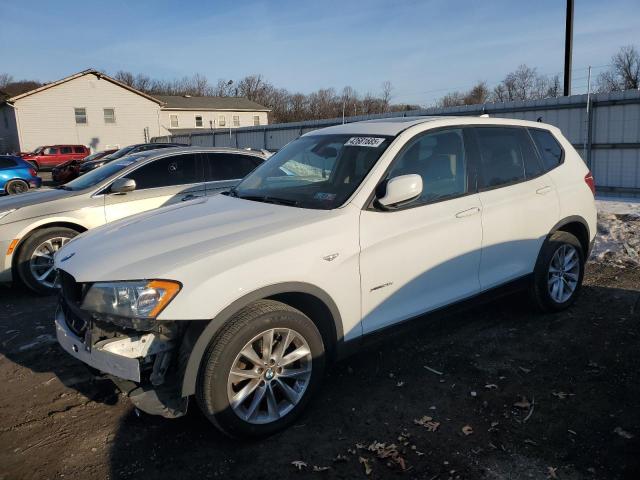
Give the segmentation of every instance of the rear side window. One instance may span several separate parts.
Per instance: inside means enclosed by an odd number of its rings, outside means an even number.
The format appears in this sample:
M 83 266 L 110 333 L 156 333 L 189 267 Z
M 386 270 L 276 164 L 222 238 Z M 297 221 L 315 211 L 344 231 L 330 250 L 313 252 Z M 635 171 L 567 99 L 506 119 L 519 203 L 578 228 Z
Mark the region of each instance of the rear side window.
M 82 147 L 74 147 L 74 153 L 82 154 L 85 153 L 85 149 Z
M 7 168 L 11 168 L 16 166 L 16 162 L 12 159 L 4 157 L 0 157 L 0 169 Z
M 205 172 L 207 172 L 207 181 L 218 181 L 242 179 L 257 167 L 261 163 L 258 158 L 251 156 L 237 154 L 221 153 L 205 153 L 203 156 L 205 160 Z
M 68 154 L 72 153 L 72 148 L 70 147 L 61 147 L 60 152 L 62 154 Z
M 180 155 L 162 158 L 151 162 L 126 175 L 126 177 L 135 180 L 136 184 L 136 190 L 173 186 L 197 183 L 202 181 L 201 176 L 197 174 L 197 156 L 193 154 Z
M 537 158 L 534 148 L 525 130 L 521 128 L 497 127 L 476 128 L 481 160 L 480 165 L 480 188 L 490 189 L 523 181 L 527 178 L 532 178 L 542 173 L 542 169 Z
M 563 152 L 560 145 L 553 135 L 549 131 L 537 129 L 528 129 L 536 145 L 542 159 L 546 171 L 550 170 L 562 163 Z

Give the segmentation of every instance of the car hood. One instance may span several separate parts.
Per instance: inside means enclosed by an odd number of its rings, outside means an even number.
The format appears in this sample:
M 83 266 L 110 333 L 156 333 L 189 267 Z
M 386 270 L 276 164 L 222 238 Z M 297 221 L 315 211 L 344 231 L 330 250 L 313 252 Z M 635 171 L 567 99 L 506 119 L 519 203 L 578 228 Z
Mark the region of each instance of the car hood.
M 224 265 L 248 261 L 247 246 L 253 244 L 252 255 L 271 254 L 286 247 L 286 243 L 295 237 L 297 242 L 305 240 L 292 234 L 293 230 L 303 233 L 308 226 L 332 215 L 332 211 L 304 209 L 245 200 L 224 195 L 212 197 L 150 211 L 120 220 L 89 231 L 68 243 L 56 256 L 56 266 L 71 274 L 80 282 L 140 279 L 153 278 L 172 278 L 185 282 L 189 266 L 203 261 L 216 263 L 216 269 L 225 269 Z
M 54 189 L 43 188 L 17 195 L 6 196 L 0 198 L 0 211 L 16 209 L 17 211 L 3 218 L 0 223 L 7 223 L 43 215 L 60 212 L 65 208 L 61 206 L 57 206 L 57 201 L 72 197 L 79 194 L 78 192 L 60 189 Z

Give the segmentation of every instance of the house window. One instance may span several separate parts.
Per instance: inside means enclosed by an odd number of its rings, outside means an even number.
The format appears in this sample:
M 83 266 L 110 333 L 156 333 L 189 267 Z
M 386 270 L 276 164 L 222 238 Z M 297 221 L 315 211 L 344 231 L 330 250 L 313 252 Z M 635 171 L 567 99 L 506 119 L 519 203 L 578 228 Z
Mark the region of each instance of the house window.
M 87 117 L 86 108 L 82 107 L 84 108 L 74 108 L 75 116 L 75 121 L 77 125 L 86 125 L 88 122 Z
M 115 114 L 115 109 L 113 108 L 105 108 L 103 109 L 104 115 L 104 123 L 107 124 L 114 124 L 116 123 Z
M 260 124 L 260 117 L 258 115 L 254 115 L 253 118 L 253 122 L 254 126 L 259 126 Z
M 218 123 L 220 127 L 224 127 L 226 124 L 226 117 L 223 115 L 219 115 L 219 119 Z
M 234 115 L 233 118 L 233 126 L 235 127 L 239 127 L 240 125 L 240 117 L 238 115 Z
M 195 126 L 198 127 L 203 127 L 203 117 L 200 115 L 196 115 L 195 118 Z
M 178 115 L 170 115 L 170 124 L 171 128 L 178 128 L 179 124 L 178 119 Z

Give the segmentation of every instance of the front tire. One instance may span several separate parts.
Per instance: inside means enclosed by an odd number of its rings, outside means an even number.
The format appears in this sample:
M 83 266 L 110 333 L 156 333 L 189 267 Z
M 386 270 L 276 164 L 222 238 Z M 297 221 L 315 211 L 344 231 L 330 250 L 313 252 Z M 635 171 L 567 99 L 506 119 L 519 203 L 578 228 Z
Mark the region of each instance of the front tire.
M 20 278 L 27 287 L 36 293 L 43 295 L 50 295 L 56 292 L 54 285 L 55 273 L 53 266 L 53 255 L 64 245 L 80 232 L 66 227 L 52 227 L 36 231 L 28 238 L 20 248 L 17 259 L 17 270 Z
M 18 180 L 12 180 L 8 182 L 5 187 L 5 190 L 8 195 L 14 195 L 24 193 L 29 190 L 29 184 L 23 180 L 16 179 Z
M 310 399 L 323 375 L 325 363 L 325 349 L 322 338 L 315 324 L 302 312 L 277 301 L 261 300 L 239 311 L 212 341 L 202 360 L 196 390 L 197 399 L 201 409 L 210 421 L 227 435 L 238 438 L 267 436 L 287 427 L 294 422 Z
M 545 242 L 539 255 L 534 272 L 534 276 L 530 290 L 530 295 L 535 306 L 543 312 L 556 312 L 566 309 L 574 302 L 581 288 L 584 274 L 585 258 L 583 249 L 578 239 L 570 233 L 562 231 L 556 231 Z

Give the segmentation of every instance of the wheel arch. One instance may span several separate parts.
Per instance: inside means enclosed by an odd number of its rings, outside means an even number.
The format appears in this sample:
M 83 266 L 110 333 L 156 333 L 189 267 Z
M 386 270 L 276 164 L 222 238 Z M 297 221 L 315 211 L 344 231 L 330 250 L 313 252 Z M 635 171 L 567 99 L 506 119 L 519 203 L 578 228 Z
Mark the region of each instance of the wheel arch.
M 343 330 L 341 317 L 337 306 L 331 297 L 322 289 L 311 284 L 296 282 L 289 282 L 260 288 L 236 300 L 224 309 L 210 321 L 194 321 L 185 332 L 178 356 L 179 371 L 183 371 L 182 380 L 182 396 L 194 395 L 201 361 L 208 346 L 222 327 L 241 309 L 259 300 L 269 299 L 281 302 L 301 311 L 315 323 L 319 330 L 326 346 L 329 359 L 335 358 L 337 349 L 343 340 Z
M 573 234 L 579 241 L 582 247 L 586 259 L 590 253 L 591 239 L 590 229 L 587 222 L 583 217 L 575 215 L 564 218 L 560 221 L 550 230 L 549 237 L 554 233 L 558 231 L 564 231 Z
M 50 228 L 60 227 L 73 229 L 81 233 L 85 232 L 89 229 L 80 224 L 69 221 L 64 221 L 55 221 L 48 223 L 39 224 L 34 227 L 25 234 L 21 236 L 19 241 L 13 253 L 11 261 L 11 266 L 14 274 L 14 278 L 16 277 L 15 270 L 17 267 L 17 261 L 20 255 L 20 253 L 26 241 L 34 234 L 43 229 Z
M 29 188 L 29 182 L 26 180 L 20 177 L 15 177 L 6 180 L 2 189 L 3 190 L 6 192 L 7 187 L 9 183 L 16 181 L 20 181 L 25 183 Z

